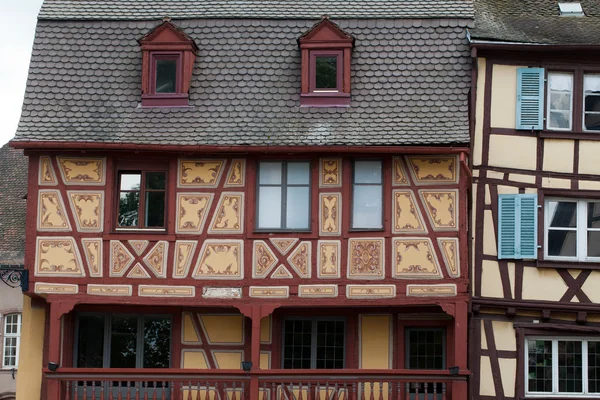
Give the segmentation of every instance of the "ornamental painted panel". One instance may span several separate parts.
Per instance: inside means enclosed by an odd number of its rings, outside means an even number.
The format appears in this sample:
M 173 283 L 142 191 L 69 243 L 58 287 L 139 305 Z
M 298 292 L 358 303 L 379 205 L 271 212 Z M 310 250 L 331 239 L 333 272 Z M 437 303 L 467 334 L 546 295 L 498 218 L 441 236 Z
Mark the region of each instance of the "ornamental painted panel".
M 149 273 L 145 270 L 139 262 L 134 265 L 134 266 L 127 275 L 127 278 L 129 278 L 150 279 L 151 277 Z
M 262 278 L 266 278 L 267 276 L 276 265 L 279 260 L 269 247 L 266 242 L 262 241 L 254 241 L 253 244 L 252 260 L 253 274 L 253 278 L 258 279 Z
M 329 279 L 340 278 L 341 262 L 341 242 L 336 240 L 319 240 L 317 245 L 318 249 L 317 264 L 317 274 L 319 279 Z
M 211 239 L 205 241 L 201 249 L 197 264 L 192 275 L 193 279 L 243 279 L 243 240 L 221 240 Z
M 408 156 L 407 158 L 411 171 L 413 177 L 417 185 L 446 184 L 453 184 L 458 182 L 458 175 L 457 170 L 458 164 L 458 160 L 456 156 Z
M 285 266 L 283 264 L 278 267 L 277 268 L 270 277 L 272 279 L 289 279 L 293 278 L 293 276 Z
M 346 297 L 349 299 L 365 299 L 388 298 L 392 298 L 396 297 L 396 285 L 360 285 L 352 284 L 346 286 Z
M 38 220 L 37 227 L 38 231 L 71 231 L 71 226 L 66 213 L 66 209 L 61 195 L 59 190 L 44 189 L 39 191 L 38 196 Z
M 341 187 L 342 183 L 342 160 L 339 158 L 321 158 L 319 161 L 319 186 L 322 188 L 337 187 Z
M 138 295 L 144 297 L 195 297 L 195 287 L 191 286 L 177 286 L 155 285 L 138 285 Z
M 348 240 L 347 278 L 352 279 L 385 279 L 384 238 L 352 238 Z
M 124 245 L 118 241 L 112 240 L 110 242 L 110 249 L 109 272 L 111 277 L 122 277 L 131 265 L 135 259 L 134 257 Z
M 179 162 L 178 175 L 178 187 L 185 188 L 185 187 L 194 188 L 217 188 L 224 168 L 225 160 L 213 159 L 185 160 L 180 158 Z
M 250 286 L 249 293 L 250 297 L 257 298 L 289 298 L 289 286 Z
M 166 241 L 158 241 L 154 246 L 143 259 L 147 267 L 153 272 L 156 277 L 162 278 L 166 278 L 167 272 L 167 258 L 169 243 Z
M 301 242 L 293 252 L 288 256 L 287 260 L 290 265 L 296 272 L 300 278 L 311 278 L 312 260 L 312 247 L 311 242 L 305 241 L 307 242 Z
M 104 193 L 101 191 L 97 192 L 85 191 L 67 191 L 68 198 L 78 231 L 83 232 L 103 232 Z
M 333 298 L 338 296 L 338 285 L 299 285 L 298 290 L 298 296 L 305 298 Z
M 392 257 L 393 267 L 392 272 L 394 278 L 421 279 L 439 279 L 443 277 L 437 257 L 432 243 L 431 238 L 405 237 L 400 238 L 393 238 L 392 243 L 393 253 Z
M 149 240 L 128 240 L 129 245 L 131 246 L 134 251 L 138 256 L 142 254 L 150 243 Z
M 458 250 L 459 252 L 459 242 L 458 238 L 438 238 L 437 241 L 443 257 L 449 277 L 456 278 L 460 277 L 460 264 Z
M 407 285 L 406 290 L 406 295 L 409 296 L 457 296 L 457 288 L 455 284 L 439 284 L 437 285 Z
M 184 233 L 201 234 L 203 230 L 207 217 L 207 215 L 213 200 L 214 194 L 210 193 L 178 193 L 177 198 L 177 220 L 176 229 L 177 233 Z
M 62 178 L 66 185 L 105 185 L 105 167 L 106 163 L 104 158 L 96 158 L 92 159 L 88 158 L 66 157 L 57 157 L 57 160 Z
M 34 292 L 37 294 L 77 294 L 79 290 L 78 285 L 74 284 L 49 283 L 40 282 L 36 282 L 34 288 Z
M 298 238 L 270 238 L 269 240 L 282 255 L 286 255 L 293 247 L 299 240 Z
M 244 192 L 223 192 L 221 196 L 215 212 L 212 219 L 208 232 L 212 234 L 239 234 L 243 233 Z
M 86 238 L 81 240 L 84 251 L 84 255 L 88 266 L 89 273 L 91 277 L 103 277 L 103 256 L 102 258 L 103 250 L 103 243 L 101 238 Z
M 458 190 L 420 190 L 419 192 L 422 200 L 423 200 L 428 217 L 435 231 L 458 231 Z
M 320 236 L 339 236 L 341 233 L 342 197 L 341 193 L 320 193 L 320 209 L 319 216 Z
M 35 266 L 35 276 L 86 277 L 80 253 L 74 238 L 70 237 L 37 237 L 37 246 Z
M 392 166 L 393 164 L 392 179 L 392 186 L 404 186 L 409 185 L 408 177 L 402 162 L 402 157 L 393 157 Z
M 132 285 L 113 285 L 91 284 L 87 284 L 87 294 L 93 295 L 104 296 L 132 296 Z
M 52 186 L 57 185 L 57 181 L 55 172 L 51 162 L 51 158 L 46 156 L 41 156 L 39 160 L 39 170 L 38 181 L 39 185 Z
M 396 234 L 411 233 L 419 233 L 426 234 L 427 230 L 415 197 L 411 190 L 392 190 L 392 233 Z
M 174 264 L 172 278 L 186 278 L 189 272 L 192 260 L 193 255 L 197 245 L 197 241 L 190 240 L 192 241 L 177 241 L 175 245 L 174 257 L 173 266 Z
M 246 159 L 233 159 L 230 166 L 224 186 L 225 188 L 232 187 L 241 187 L 245 186 L 245 181 Z

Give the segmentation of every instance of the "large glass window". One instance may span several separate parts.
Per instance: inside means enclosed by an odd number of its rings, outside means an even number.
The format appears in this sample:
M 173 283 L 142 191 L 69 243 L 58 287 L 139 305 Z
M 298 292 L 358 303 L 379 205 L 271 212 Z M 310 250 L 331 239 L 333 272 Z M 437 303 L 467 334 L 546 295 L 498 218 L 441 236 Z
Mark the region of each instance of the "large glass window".
M 166 185 L 166 172 L 162 171 L 120 171 L 118 180 L 119 190 L 118 218 L 117 223 L 119 228 L 156 228 L 161 229 L 165 227 Z
M 368 161 L 355 161 L 353 174 L 352 229 L 383 229 L 383 210 L 382 197 L 383 193 L 382 164 L 381 160 L 372 160 Z
M 283 356 L 283 368 L 288 369 L 344 369 L 345 341 L 345 320 L 319 319 L 289 319 L 284 321 Z
M 257 229 L 276 230 L 310 230 L 310 162 L 265 161 L 259 163 Z
M 545 202 L 545 258 L 552 259 L 578 261 L 595 261 L 600 260 L 600 200 L 549 199 L 548 199 Z
M 584 130 L 600 131 L 600 74 L 586 74 L 584 77 L 584 111 L 583 124 Z
M 21 314 L 9 314 L 5 316 L 4 323 L 3 363 L 3 368 L 18 368 L 19 349 L 20 347 L 21 323 Z
M 445 328 L 406 328 L 405 334 L 406 352 L 406 367 L 409 369 L 433 369 L 438 370 L 445 369 L 446 358 L 445 351 Z
M 600 393 L 600 341 L 576 338 L 535 338 L 531 337 L 526 340 L 525 362 L 526 380 L 526 394 L 573 394 L 588 395 Z
M 562 73 L 548 72 L 548 99 L 547 103 L 548 111 L 548 129 L 557 130 L 572 130 L 573 87 L 573 75 L 568 73 Z

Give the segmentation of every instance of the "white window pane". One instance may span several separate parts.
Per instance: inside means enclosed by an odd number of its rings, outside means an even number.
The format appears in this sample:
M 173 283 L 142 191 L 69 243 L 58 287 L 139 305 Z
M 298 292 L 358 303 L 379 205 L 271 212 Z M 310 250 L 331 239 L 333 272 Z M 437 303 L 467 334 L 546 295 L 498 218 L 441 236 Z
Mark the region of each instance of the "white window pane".
M 571 94 L 569 93 L 556 92 L 552 92 L 550 96 L 550 110 L 553 111 L 557 110 L 562 112 L 562 110 L 566 111 L 570 110 L 571 100 Z
M 259 192 L 258 228 L 281 228 L 281 187 L 260 187 Z
M 572 74 L 558 73 L 548 73 L 548 84 L 548 129 L 562 129 L 566 130 L 571 129 L 572 109 L 572 100 L 573 78 Z
M 586 74 L 584 77 L 584 90 L 586 93 L 591 92 L 600 92 L 600 75 L 594 74 Z
M 570 129 L 571 123 L 570 119 L 571 117 L 570 110 L 569 112 L 557 111 L 550 111 L 549 116 L 549 127 L 557 129 Z
M 354 164 L 354 183 L 381 183 L 382 181 L 381 175 L 382 173 L 381 161 L 356 161 Z
M 558 376 L 559 392 L 568 393 L 579 393 L 583 392 L 583 384 L 582 345 L 581 341 L 562 341 L 558 340 Z
M 287 168 L 287 184 L 309 184 L 309 163 L 304 162 L 302 163 L 288 163 Z
M 286 229 L 309 229 L 309 187 L 288 187 L 287 192 Z
M 569 257 L 577 257 L 577 233 L 573 230 L 548 230 L 548 256 Z
M 121 190 L 138 190 L 140 189 L 141 181 L 141 174 L 121 174 L 120 177 L 121 178 L 120 187 Z
M 573 82 L 573 78 L 572 74 L 564 73 L 549 73 L 548 76 L 549 82 L 549 86 L 550 90 L 555 91 L 559 91 L 572 92 Z
M 354 186 L 353 203 L 353 213 L 352 218 L 353 228 L 360 228 L 373 229 L 382 228 L 382 190 L 381 186 Z
M 281 184 L 282 164 L 279 162 L 261 162 L 259 166 L 259 184 Z
M 527 340 L 528 358 L 528 370 L 527 375 L 529 392 L 552 392 L 553 375 L 552 372 L 552 342 L 548 340 Z
M 564 228 L 575 228 L 577 225 L 577 202 L 552 201 L 548 201 L 548 208 L 550 227 L 555 228 L 561 227 Z

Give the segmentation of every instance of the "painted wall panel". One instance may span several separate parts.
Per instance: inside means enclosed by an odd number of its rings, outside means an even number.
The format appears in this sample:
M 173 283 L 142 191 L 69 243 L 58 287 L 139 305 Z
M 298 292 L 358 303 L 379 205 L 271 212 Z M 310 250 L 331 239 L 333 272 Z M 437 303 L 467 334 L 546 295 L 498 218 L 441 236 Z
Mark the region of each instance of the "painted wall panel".
M 501 350 L 516 351 L 516 334 L 512 322 L 498 321 L 492 321 L 492 325 L 494 333 L 495 342 L 497 350 Z
M 481 294 L 484 297 L 504 298 L 501 282 L 500 268 L 498 262 L 486 260 L 484 260 L 481 267 L 482 269 L 482 290 Z
M 517 69 L 522 67 L 510 65 L 494 65 L 492 69 L 492 82 L 491 105 L 491 126 L 501 128 L 510 128 L 514 129 L 516 125 L 515 119 L 516 115 L 517 73 Z
M 587 174 L 600 175 L 600 165 L 598 162 L 598 154 L 600 154 L 600 142 L 592 141 L 586 141 L 580 144 L 579 153 L 579 164 L 578 166 L 580 174 Z
M 544 171 L 551 171 L 569 173 L 573 173 L 574 149 L 574 141 L 570 140 L 544 139 L 544 145 L 543 168 Z
M 479 394 L 483 396 L 494 396 L 496 395 L 491 366 L 490 358 L 486 356 L 482 356 L 480 362 L 480 389 Z
M 507 359 L 499 358 L 499 364 L 501 375 L 502 385 L 505 397 L 513 397 L 515 394 L 515 385 L 517 369 L 517 359 Z
M 478 166 L 482 164 L 483 136 L 484 105 L 486 70 L 486 58 L 479 58 L 477 68 L 477 83 L 476 108 L 475 112 L 476 122 L 473 143 L 472 145 L 473 149 L 473 165 Z
M 391 315 L 360 315 L 360 363 L 359 368 L 366 369 L 386 369 L 391 368 L 391 361 L 390 357 L 391 345 Z
M 490 135 L 490 142 L 489 165 L 499 167 L 520 169 L 531 170 L 535 170 L 536 166 L 537 152 L 537 139 L 534 137 L 525 137 L 502 135 L 495 135 Z
M 43 349 L 45 326 L 45 308 L 32 307 L 31 300 L 28 296 L 24 296 L 23 303 L 22 326 L 19 365 L 19 372 L 17 375 L 17 400 L 32 400 L 40 398 L 44 349 Z
M 539 300 L 558 301 L 563 295 L 568 288 L 556 270 L 550 269 L 541 269 L 530 267 L 525 267 L 523 274 L 523 299 L 534 300 Z
M 201 323 L 210 343 L 224 343 L 239 344 L 243 343 L 244 338 L 243 333 L 243 315 L 208 315 L 204 314 L 199 316 Z

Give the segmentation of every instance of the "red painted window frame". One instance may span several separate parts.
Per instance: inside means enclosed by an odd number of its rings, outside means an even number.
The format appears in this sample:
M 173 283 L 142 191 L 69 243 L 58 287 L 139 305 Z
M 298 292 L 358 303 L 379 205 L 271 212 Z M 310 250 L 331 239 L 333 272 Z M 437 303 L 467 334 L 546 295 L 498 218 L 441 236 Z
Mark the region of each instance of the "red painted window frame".
M 330 96 L 333 94 L 342 92 L 343 84 L 343 73 L 344 69 L 343 60 L 343 50 L 311 50 L 309 57 L 309 92 L 317 95 Z M 332 56 L 336 57 L 336 89 L 320 89 L 316 87 L 316 59 L 320 56 Z
M 188 106 L 188 94 L 183 93 L 183 51 L 151 51 L 149 55 L 150 60 L 149 81 L 149 93 L 142 95 L 142 107 L 163 107 L 176 106 L 174 107 Z M 156 93 L 156 78 L 157 70 L 156 66 L 158 60 L 176 60 L 176 89 L 175 93 Z

